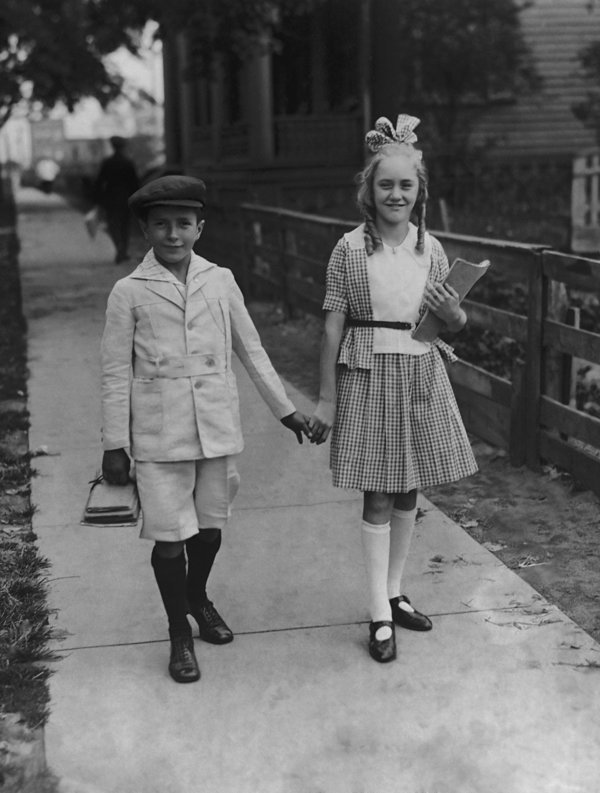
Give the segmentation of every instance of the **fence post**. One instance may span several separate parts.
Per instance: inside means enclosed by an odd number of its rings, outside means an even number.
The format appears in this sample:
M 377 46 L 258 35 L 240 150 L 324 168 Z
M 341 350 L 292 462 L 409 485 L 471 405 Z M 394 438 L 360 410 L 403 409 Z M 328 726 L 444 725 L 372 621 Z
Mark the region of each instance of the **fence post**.
M 563 370 L 562 383 L 563 387 L 560 396 L 560 401 L 564 404 L 570 404 L 575 395 L 575 386 L 576 378 L 573 376 L 574 372 L 575 359 L 571 355 L 563 354 L 562 366 Z M 565 324 L 569 325 L 576 328 L 580 328 L 580 320 L 581 308 L 572 306 L 567 309 L 565 320 Z
M 243 207 L 239 209 L 238 218 L 239 235 L 240 239 L 241 271 L 241 287 L 244 298 L 247 301 L 251 299 L 250 290 L 249 265 L 248 258 L 248 248 L 246 242 L 245 211 Z
M 525 425 L 527 430 L 525 456 L 527 466 L 534 470 L 539 470 L 540 464 L 539 444 L 540 430 L 539 424 L 543 350 L 542 345 L 542 333 L 546 307 L 546 279 L 543 272 L 543 261 L 541 252 L 532 252 L 532 257 L 528 275 L 528 321 L 526 351 L 524 402 Z
M 512 387 L 510 409 L 509 440 L 509 457 L 511 465 L 518 467 L 526 463 L 527 455 L 526 428 L 525 417 L 526 395 L 525 393 L 526 367 L 524 362 L 518 359 L 513 362 L 512 373 Z
M 287 253 L 288 239 L 288 228 L 284 217 L 280 215 L 278 218 L 279 224 L 278 234 L 280 249 L 280 254 L 279 258 L 281 274 L 281 298 L 283 306 L 284 316 L 288 319 L 293 317 L 293 308 L 288 281 L 288 273 L 289 265 Z
M 542 377 L 544 394 L 557 401 L 561 401 L 565 386 L 564 378 L 565 372 L 564 357 L 562 353 L 548 349 L 545 353 Z M 557 281 L 549 281 L 548 286 L 547 311 L 546 317 L 555 321 L 565 323 L 568 307 L 568 296 L 565 284 Z

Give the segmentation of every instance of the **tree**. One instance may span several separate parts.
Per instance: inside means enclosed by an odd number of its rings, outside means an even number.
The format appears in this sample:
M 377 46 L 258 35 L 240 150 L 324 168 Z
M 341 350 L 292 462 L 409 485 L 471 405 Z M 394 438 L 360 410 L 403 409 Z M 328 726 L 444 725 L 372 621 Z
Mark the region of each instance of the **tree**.
M 243 60 L 256 51 L 266 47 L 277 48 L 279 44 L 278 35 L 281 31 L 283 22 L 311 12 L 319 4 L 328 0 L 172 0 L 167 4 L 157 0 L 127 0 L 130 18 L 138 23 L 145 17 L 159 22 L 158 37 L 164 37 L 171 31 L 186 31 L 191 34 L 194 50 L 202 56 L 195 61 L 196 68 L 201 69 L 204 74 L 210 74 L 215 63 L 216 56 L 233 54 Z M 105 0 L 106 4 L 113 7 L 115 13 L 123 13 L 123 0 Z
M 118 75 L 109 73 L 101 58 L 123 44 L 134 51 L 137 45 L 135 32 L 123 24 L 128 18 L 122 11 L 117 18 L 102 18 L 104 0 L 3 0 L 0 12 L 0 127 L 7 121 L 16 105 L 24 99 L 50 107 L 61 101 L 70 109 L 83 97 L 95 95 L 104 105 L 120 92 L 121 82 Z
M 159 22 L 158 36 L 164 36 L 170 30 L 193 30 L 195 46 L 203 53 L 202 68 L 209 70 L 218 52 L 234 52 L 242 58 L 249 50 L 263 45 L 264 33 L 275 31 L 283 13 L 303 13 L 321 0 L 171 0 L 167 3 L 157 0 L 2 0 L 0 11 L 0 127 L 8 120 L 15 106 L 25 98 L 48 108 L 61 101 L 71 110 L 82 97 L 93 96 L 105 105 L 121 92 L 122 79 L 107 69 L 103 57 L 123 45 L 135 54 L 139 48 L 141 31 L 150 19 Z
M 437 146 L 441 145 L 453 157 L 467 146 L 470 132 L 477 116 L 493 102 L 510 101 L 522 92 L 538 88 L 540 81 L 521 31 L 519 15 L 525 4 L 510 0 L 403 0 L 399 7 L 400 27 L 399 40 L 404 43 L 398 50 L 398 74 L 403 76 L 404 100 L 428 121 L 428 126 L 437 131 Z

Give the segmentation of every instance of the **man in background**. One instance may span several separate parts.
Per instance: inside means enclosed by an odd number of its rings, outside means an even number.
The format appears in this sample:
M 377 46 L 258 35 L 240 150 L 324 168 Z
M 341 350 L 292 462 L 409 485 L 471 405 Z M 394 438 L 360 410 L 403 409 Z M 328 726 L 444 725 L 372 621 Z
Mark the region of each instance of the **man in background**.
M 112 136 L 109 141 L 113 149 L 113 154 L 103 160 L 96 179 L 94 192 L 96 203 L 102 208 L 106 221 L 108 233 L 114 243 L 116 251 L 115 261 L 118 264 L 129 259 L 128 250 L 130 231 L 130 218 L 128 206 L 128 197 L 139 188 L 139 179 L 133 162 L 126 152 L 127 148 L 127 140 L 118 136 Z

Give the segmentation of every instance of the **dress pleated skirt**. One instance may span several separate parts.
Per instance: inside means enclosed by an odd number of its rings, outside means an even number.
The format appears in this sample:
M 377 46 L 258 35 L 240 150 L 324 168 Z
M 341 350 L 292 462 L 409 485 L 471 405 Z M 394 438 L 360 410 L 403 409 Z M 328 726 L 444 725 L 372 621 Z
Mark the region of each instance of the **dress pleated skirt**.
M 331 442 L 331 466 L 334 486 L 373 492 L 401 493 L 458 480 L 477 472 L 477 466 L 441 356 L 437 348 L 433 348 L 424 355 L 391 354 L 374 354 L 372 369 L 338 367 L 337 412 Z

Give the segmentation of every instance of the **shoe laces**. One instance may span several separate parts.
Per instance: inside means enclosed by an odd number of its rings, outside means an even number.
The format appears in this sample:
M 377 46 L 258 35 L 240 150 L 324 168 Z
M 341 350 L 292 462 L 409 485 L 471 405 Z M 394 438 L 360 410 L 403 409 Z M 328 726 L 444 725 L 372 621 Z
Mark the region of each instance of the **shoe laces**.
M 172 655 L 172 661 L 176 663 L 187 664 L 193 664 L 194 660 L 193 647 L 191 638 L 186 636 L 176 636 L 171 639 Z
M 208 601 L 199 608 L 206 622 L 209 626 L 214 627 L 222 623 L 222 619 L 216 610 L 214 606 L 211 601 Z

